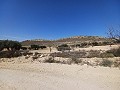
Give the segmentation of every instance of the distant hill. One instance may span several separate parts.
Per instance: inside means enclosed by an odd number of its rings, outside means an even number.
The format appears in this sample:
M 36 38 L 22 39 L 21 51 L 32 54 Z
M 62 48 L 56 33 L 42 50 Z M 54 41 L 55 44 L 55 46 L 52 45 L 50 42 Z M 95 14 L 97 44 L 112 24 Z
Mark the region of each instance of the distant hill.
M 98 36 L 73 36 L 75 37 L 64 38 L 56 40 L 47 40 L 39 39 L 31 40 L 27 40 L 22 42 L 21 41 L 22 45 L 27 46 L 34 44 L 38 45 L 42 45 L 53 46 L 54 44 L 54 46 L 62 44 L 77 44 L 85 42 L 89 42 L 87 43 L 92 42 L 111 42 L 111 40 L 107 38 Z

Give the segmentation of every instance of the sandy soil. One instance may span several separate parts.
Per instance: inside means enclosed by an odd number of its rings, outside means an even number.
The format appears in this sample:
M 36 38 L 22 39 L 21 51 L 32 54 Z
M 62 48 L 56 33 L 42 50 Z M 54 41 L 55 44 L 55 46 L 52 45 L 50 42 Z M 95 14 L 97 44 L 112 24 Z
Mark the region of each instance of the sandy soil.
M 23 56 L 22 62 L 19 57 L 15 60 L 14 59 L 11 63 L 11 58 L 10 61 L 6 59 L 8 62 L 1 62 L 0 65 L 0 90 L 120 90 L 120 71 L 118 68 L 100 67 L 99 66 L 95 67 L 88 66 L 84 65 L 82 65 L 84 66 L 72 64 L 74 65 L 60 64 L 41 63 L 36 62 L 38 61 L 32 62 L 31 63 L 29 59 L 24 60 L 26 59 Z M 80 50 L 108 50 L 112 48 L 116 48 L 120 45 L 112 45 L 112 47 L 108 46 L 97 46 L 86 48 L 76 48 L 75 51 Z M 48 48 L 44 50 L 34 50 L 30 52 L 50 53 L 49 50 L 49 48 Z M 52 53 L 58 51 L 54 48 L 52 48 Z
M 101 50 L 105 51 L 116 48 L 120 47 L 120 45 L 113 45 L 109 46 L 111 45 L 108 45 L 104 46 L 92 46 L 94 47 L 91 46 L 87 48 L 75 48 L 76 51 L 81 50 L 89 51 L 90 50 Z
M 0 63 L 0 90 L 120 90 L 120 70 L 117 68 L 99 67 L 93 68 L 95 67 L 75 65 L 58 64 L 40 63 L 35 62 L 30 64 L 26 63 L 22 64 L 14 64 L 4 63 Z

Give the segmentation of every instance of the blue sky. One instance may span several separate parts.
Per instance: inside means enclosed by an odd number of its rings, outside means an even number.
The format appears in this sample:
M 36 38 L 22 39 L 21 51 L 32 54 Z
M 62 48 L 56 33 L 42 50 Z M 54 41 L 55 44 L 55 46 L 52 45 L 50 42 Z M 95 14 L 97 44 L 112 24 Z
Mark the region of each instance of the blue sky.
M 56 39 L 66 37 L 84 35 L 91 35 L 106 36 L 106 32 L 108 28 L 108 27 L 120 25 L 120 0 L 0 0 L 0 39 L 10 39 L 17 40 L 36 39 Z

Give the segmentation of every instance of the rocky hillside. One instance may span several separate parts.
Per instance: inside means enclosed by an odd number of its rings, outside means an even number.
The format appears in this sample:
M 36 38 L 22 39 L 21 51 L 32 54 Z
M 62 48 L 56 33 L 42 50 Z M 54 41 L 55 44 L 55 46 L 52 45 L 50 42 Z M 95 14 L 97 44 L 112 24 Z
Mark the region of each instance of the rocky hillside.
M 27 40 L 22 42 L 21 41 L 22 45 L 27 46 L 34 44 L 41 45 L 53 46 L 53 45 L 57 46 L 56 45 L 64 44 L 62 43 L 67 44 L 76 44 L 86 42 L 111 42 L 111 40 L 107 38 L 96 36 L 73 36 L 75 37 L 64 38 L 56 40 L 43 40 L 39 39 L 31 40 Z

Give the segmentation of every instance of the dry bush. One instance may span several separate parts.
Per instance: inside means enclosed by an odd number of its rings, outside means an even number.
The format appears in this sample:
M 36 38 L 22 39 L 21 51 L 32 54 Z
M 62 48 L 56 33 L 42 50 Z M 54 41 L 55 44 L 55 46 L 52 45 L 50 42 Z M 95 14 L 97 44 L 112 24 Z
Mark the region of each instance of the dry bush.
M 100 64 L 100 66 L 111 67 L 111 66 L 113 63 L 113 62 L 107 59 L 103 59 L 103 60 Z
M 47 59 L 46 58 L 45 63 L 54 63 L 55 62 L 53 58 L 51 57 Z
M 62 60 L 58 60 L 53 57 L 49 57 L 43 62 L 46 63 L 58 63 L 71 65 L 73 63 L 74 64 L 78 64 L 82 62 L 82 61 L 75 57 L 72 57 L 68 59 Z
M 33 56 L 32 58 L 33 60 L 38 59 L 38 56 Z
M 115 56 L 111 53 L 103 52 L 105 53 L 101 53 L 100 56 L 100 58 L 113 58 Z
M 108 52 L 107 50 L 107 53 L 111 53 L 116 57 L 120 57 L 120 47 L 118 48 L 109 50 Z
M 50 57 L 48 58 L 43 62 L 46 63 L 61 63 L 61 62 L 54 59 L 54 57 Z
M 22 54 L 23 56 L 32 55 L 34 54 L 28 51 L 23 51 Z
M 63 44 L 57 47 L 58 52 L 59 51 L 66 51 L 67 50 L 68 51 L 72 49 L 66 44 Z
M 84 51 L 85 50 L 80 51 L 68 52 L 63 52 L 53 53 L 49 55 L 51 56 L 57 57 L 70 58 L 74 57 L 79 58 L 95 58 L 93 57 L 102 58 L 112 58 L 116 56 L 120 56 L 120 50 L 119 52 L 120 48 L 118 49 L 112 50 L 102 53 L 101 52 L 100 50 L 96 50 Z
M 117 59 L 117 60 L 113 62 L 115 68 L 116 67 L 120 67 L 120 59 Z
M 82 62 L 83 61 L 75 57 L 72 57 L 71 59 L 71 63 L 73 63 L 78 64 Z
M 84 51 L 79 51 L 81 52 L 74 51 L 76 52 L 62 52 L 54 53 L 50 54 L 50 56 L 57 57 L 69 58 L 74 57 L 78 58 L 82 58 L 86 56 L 86 52 Z
M 26 59 L 30 58 L 30 56 L 25 56 L 25 60 Z
M 61 57 L 65 58 L 69 57 L 69 53 L 65 52 L 57 52 L 59 53 L 54 53 L 50 54 L 50 56 L 55 57 Z
M 100 53 L 101 54 L 99 50 L 90 50 L 88 53 L 87 58 L 100 57 Z
M 35 52 L 34 55 L 36 56 L 40 54 L 41 53 Z

